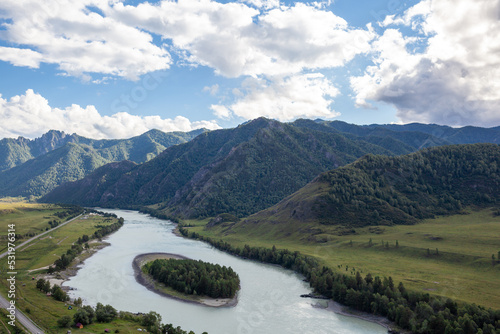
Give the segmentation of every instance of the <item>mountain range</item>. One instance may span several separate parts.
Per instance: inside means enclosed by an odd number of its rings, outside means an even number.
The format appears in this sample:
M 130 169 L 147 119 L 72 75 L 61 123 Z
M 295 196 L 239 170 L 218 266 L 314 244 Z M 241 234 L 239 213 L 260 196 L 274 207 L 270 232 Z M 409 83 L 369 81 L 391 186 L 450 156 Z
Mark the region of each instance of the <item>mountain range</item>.
M 8 138 L 0 140 L 0 196 L 41 196 L 64 182 L 77 180 L 82 178 L 99 167 L 112 162 L 128 160 L 138 163 L 142 163 L 153 158 L 170 146 L 186 142 L 206 130 L 196 130 L 188 133 L 180 132 L 165 133 L 158 130 L 151 130 L 141 135 L 128 139 L 104 140 L 96 140 L 83 137 L 76 134 L 70 135 L 60 131 L 51 130 L 39 138 L 32 140 L 21 137 L 16 139 Z
M 148 206 L 167 216 L 187 218 L 211 217 L 225 212 L 240 217 L 245 217 L 270 207 L 305 186 L 319 174 L 348 164 L 368 154 L 391 156 L 411 153 L 423 148 L 469 142 L 498 142 L 500 135 L 499 129 L 462 128 L 458 129 L 433 125 L 412 124 L 406 125 L 359 126 L 336 121 L 298 120 L 292 123 L 282 123 L 260 117 L 234 128 L 206 132 L 183 144 L 170 147 L 153 159 L 138 165 L 127 162 L 106 165 L 79 181 L 65 184 L 46 195 L 40 200 L 52 202 L 65 202 L 93 206 L 132 208 Z

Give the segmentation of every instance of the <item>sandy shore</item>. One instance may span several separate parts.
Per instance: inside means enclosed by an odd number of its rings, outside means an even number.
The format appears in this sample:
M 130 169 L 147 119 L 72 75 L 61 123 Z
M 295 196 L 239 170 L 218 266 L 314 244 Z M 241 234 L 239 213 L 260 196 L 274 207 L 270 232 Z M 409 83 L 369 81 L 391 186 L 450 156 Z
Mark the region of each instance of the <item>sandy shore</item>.
M 215 299 L 207 297 L 201 297 L 198 299 L 185 299 L 171 295 L 164 291 L 157 288 L 157 283 L 150 277 L 142 272 L 141 268 L 145 263 L 159 259 L 189 259 L 181 255 L 168 253 L 149 253 L 136 256 L 133 261 L 133 267 L 136 281 L 140 284 L 145 286 L 147 289 L 160 295 L 166 297 L 185 302 L 197 304 L 212 307 L 231 307 L 237 305 L 237 294 L 233 299 L 225 298 Z
M 59 285 L 65 291 L 72 289 L 68 286 L 63 286 L 63 283 L 67 281 L 72 277 L 76 275 L 78 271 L 81 267 L 86 259 L 90 257 L 98 251 L 107 246 L 111 244 L 103 241 L 94 241 L 91 249 L 84 250 L 81 254 L 78 255 L 69 267 L 64 270 L 60 272 L 56 272 L 52 274 L 47 274 L 37 275 L 36 274 L 37 278 L 42 278 L 49 281 L 53 285 Z M 35 272 L 41 270 L 48 269 L 49 266 L 44 267 L 30 270 L 29 272 Z

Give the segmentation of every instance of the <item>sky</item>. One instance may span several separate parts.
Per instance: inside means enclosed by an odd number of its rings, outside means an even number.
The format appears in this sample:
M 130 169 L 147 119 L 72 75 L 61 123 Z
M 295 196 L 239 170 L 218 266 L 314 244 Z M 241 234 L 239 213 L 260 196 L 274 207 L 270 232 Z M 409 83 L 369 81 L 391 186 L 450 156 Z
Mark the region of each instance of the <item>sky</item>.
M 128 138 L 155 128 L 166 132 L 226 128 L 261 116 L 287 122 L 300 118 L 338 120 L 356 124 L 391 123 L 433 123 L 446 125 L 492 127 L 500 124 L 500 0 L 336 0 L 301 2 L 266 0 L 217 1 L 211 0 L 143 1 L 111 0 L 0 0 L 0 138 L 21 136 L 33 139 L 52 129 L 99 139 Z

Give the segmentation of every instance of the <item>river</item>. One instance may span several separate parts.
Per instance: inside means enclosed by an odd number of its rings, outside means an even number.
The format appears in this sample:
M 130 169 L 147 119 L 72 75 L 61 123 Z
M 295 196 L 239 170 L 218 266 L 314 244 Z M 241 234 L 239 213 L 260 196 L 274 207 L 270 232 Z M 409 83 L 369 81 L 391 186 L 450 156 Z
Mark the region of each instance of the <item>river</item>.
M 132 211 L 105 209 L 125 219 L 124 226 L 105 240 L 111 245 L 104 248 L 85 261 L 78 274 L 63 284 L 77 289 L 69 292 L 72 298 L 82 297 L 85 304 L 94 305 L 98 302 L 111 305 L 119 310 L 146 313 L 153 310 L 162 316 L 162 323 L 171 323 L 175 326 L 180 326 L 185 330 L 192 330 L 197 334 L 206 331 L 210 334 L 288 334 L 293 333 L 384 334 L 388 331 L 380 325 L 352 317 L 345 317 L 328 310 L 311 306 L 318 301 L 299 296 L 311 292 L 308 283 L 304 282 L 300 276 L 289 270 L 232 256 L 220 251 L 205 243 L 176 236 L 172 232 L 175 227 L 173 223 Z M 162 252 L 179 254 L 190 258 L 232 267 L 240 275 L 241 287 L 238 296 L 238 303 L 235 307 L 215 308 L 174 300 L 157 295 L 135 281 L 132 262 L 136 255 L 151 252 Z

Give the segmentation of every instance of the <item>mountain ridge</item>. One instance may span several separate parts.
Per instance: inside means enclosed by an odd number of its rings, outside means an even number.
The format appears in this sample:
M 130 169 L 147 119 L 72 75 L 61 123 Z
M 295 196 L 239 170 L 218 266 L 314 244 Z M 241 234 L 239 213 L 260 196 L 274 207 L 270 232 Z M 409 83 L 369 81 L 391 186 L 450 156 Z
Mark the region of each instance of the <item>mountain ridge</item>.
M 359 134 L 343 133 L 331 126 L 332 122 L 301 120 L 291 123 L 284 123 L 263 118 L 259 118 L 242 124 L 235 128 L 218 130 L 202 134 L 189 142 L 169 148 L 150 161 L 133 167 L 111 182 L 100 183 L 100 193 L 82 194 L 78 198 L 72 195 L 71 188 L 79 188 L 79 183 L 69 184 L 41 199 L 54 202 L 64 200 L 74 203 L 97 206 L 129 207 L 133 204 L 136 208 L 151 206 L 165 215 L 191 218 L 214 216 L 221 213 L 228 213 L 243 217 L 257 212 L 277 203 L 282 199 L 303 187 L 321 172 L 347 164 L 369 153 L 388 155 L 397 155 L 416 151 L 422 147 L 449 144 L 449 142 L 428 134 L 380 129 L 361 128 Z
M 12 139 L 1 139 L 0 144 L 0 163 L 4 168 L 13 166 L 0 172 L 0 194 L 4 196 L 41 196 L 64 182 L 77 180 L 87 175 L 96 168 L 115 161 L 129 160 L 140 163 L 150 160 L 162 152 L 165 148 L 188 141 L 207 130 L 199 129 L 187 133 L 179 132 L 164 133 L 158 130 L 151 130 L 141 135 L 126 139 L 94 140 L 74 134 L 68 135 L 61 131 L 51 130 L 39 138 L 32 140 L 20 137 L 16 140 Z M 21 147 L 16 151 L 16 147 Z

